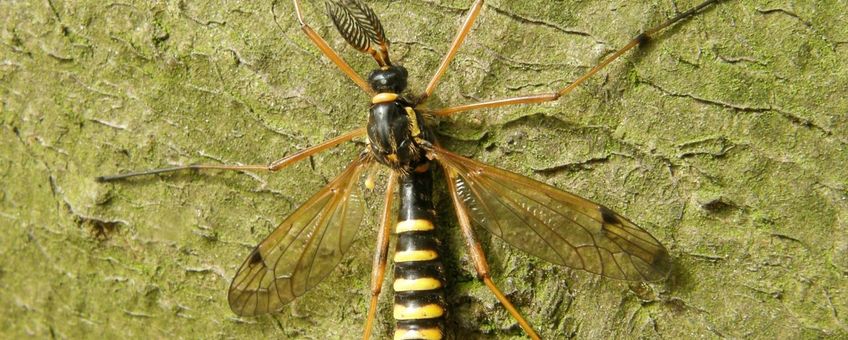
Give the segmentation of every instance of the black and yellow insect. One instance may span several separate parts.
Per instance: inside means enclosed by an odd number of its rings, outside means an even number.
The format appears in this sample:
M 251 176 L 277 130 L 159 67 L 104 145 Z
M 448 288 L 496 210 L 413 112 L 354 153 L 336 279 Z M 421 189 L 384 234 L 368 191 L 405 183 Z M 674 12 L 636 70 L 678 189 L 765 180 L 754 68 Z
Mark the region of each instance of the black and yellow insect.
M 376 163 L 389 167 L 390 173 L 373 264 L 370 304 L 363 337 L 369 338 L 388 262 L 394 192 L 398 191 L 399 201 L 395 227 L 396 241 L 393 288 L 394 296 L 395 339 L 442 339 L 445 333 L 444 319 L 448 309 L 444 293 L 446 278 L 436 245 L 436 214 L 432 199 L 435 164 L 442 167 L 448 190 L 478 276 L 532 339 L 540 337 L 492 281 L 484 253 L 473 232 L 472 223 L 480 226 L 517 248 L 547 261 L 616 279 L 636 281 L 655 281 L 664 279 L 670 271 L 671 258 L 664 246 L 646 231 L 606 207 L 534 180 L 457 155 L 440 147 L 426 116 L 446 116 L 467 110 L 552 101 L 567 93 L 618 57 L 666 27 L 696 13 L 718 0 L 709 0 L 641 34 L 572 83 L 557 92 L 489 101 L 437 109 L 423 108 L 469 31 L 483 6 L 484 0 L 475 1 L 453 42 L 422 95 L 406 96 L 407 69 L 390 61 L 389 41 L 376 14 L 360 0 L 331 0 L 326 2 L 329 15 L 341 35 L 357 50 L 371 54 L 379 66 L 364 80 L 304 21 L 299 0 L 294 0 L 296 16 L 309 39 L 354 82 L 372 97 L 367 126 L 347 133 L 267 165 L 230 166 L 226 165 L 193 165 L 98 177 L 99 181 L 113 181 L 130 177 L 189 169 L 255 170 L 278 171 L 300 160 L 357 137 L 367 136 L 366 148 L 345 170 L 295 211 L 249 254 L 232 281 L 228 298 L 231 309 L 238 315 L 251 316 L 279 311 L 283 306 L 305 293 L 329 275 L 349 249 L 364 216 L 360 177 Z

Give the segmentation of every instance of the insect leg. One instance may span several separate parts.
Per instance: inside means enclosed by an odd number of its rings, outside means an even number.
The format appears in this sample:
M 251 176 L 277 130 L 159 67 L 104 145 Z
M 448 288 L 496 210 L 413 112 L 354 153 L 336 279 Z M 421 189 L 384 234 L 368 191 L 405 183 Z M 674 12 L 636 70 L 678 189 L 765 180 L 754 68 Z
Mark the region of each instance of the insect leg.
M 482 0 L 477 0 L 470 9 L 468 15 L 456 35 L 447 53 L 444 57 L 437 69 L 433 77 L 428 84 L 423 94 L 419 100 L 422 101 L 431 95 L 440 79 L 446 71 L 450 63 L 454 57 L 457 51 L 464 41 L 481 9 L 484 1 Z
M 371 298 L 364 330 L 363 339 L 368 340 L 370 337 L 377 308 L 378 299 L 382 289 L 387 264 L 389 243 L 391 231 L 392 210 L 395 187 L 397 182 L 397 174 L 393 171 L 388 180 L 388 184 L 385 193 L 384 206 L 380 229 L 378 230 L 377 243 L 372 266 L 371 285 Z
M 322 151 L 365 134 L 365 128 L 359 128 L 321 143 L 315 146 L 302 150 L 266 165 L 230 165 L 208 164 L 198 164 L 148 170 L 96 177 L 95 181 L 102 182 L 106 182 L 126 179 L 132 177 L 165 173 L 186 170 L 197 170 L 204 169 L 227 170 L 244 171 L 248 170 L 277 172 L 289 165 Z
M 489 272 L 488 264 L 481 246 L 473 231 L 466 207 L 459 198 L 456 185 L 457 174 L 451 168 L 443 167 L 448 184 L 448 189 L 456 211 L 457 217 L 471 257 L 474 263 L 478 276 L 519 324 L 529 337 L 535 340 L 540 339 L 539 335 L 534 331 L 532 327 L 523 317 L 509 300 L 494 283 Z
M 645 31 L 633 38 L 630 42 L 602 61 L 572 83 L 556 92 L 551 93 L 531 95 L 502 99 L 488 101 L 432 110 L 417 108 L 415 109 L 421 112 L 441 116 L 447 116 L 455 113 L 472 110 L 479 109 L 521 104 L 526 104 L 553 101 L 570 92 L 579 85 L 625 53 L 637 46 L 653 38 L 655 34 L 665 28 L 691 16 L 699 12 L 706 7 L 721 0 L 707 0 L 697 6 Z
M 326 41 L 322 38 L 305 22 L 301 7 L 300 0 L 293 0 L 296 14 L 301 26 L 301 28 L 307 36 L 319 49 L 322 53 L 338 66 L 340 70 L 346 74 L 350 79 L 364 91 L 373 97 L 374 92 L 365 80 L 360 75 L 355 72 L 349 64 L 330 47 Z

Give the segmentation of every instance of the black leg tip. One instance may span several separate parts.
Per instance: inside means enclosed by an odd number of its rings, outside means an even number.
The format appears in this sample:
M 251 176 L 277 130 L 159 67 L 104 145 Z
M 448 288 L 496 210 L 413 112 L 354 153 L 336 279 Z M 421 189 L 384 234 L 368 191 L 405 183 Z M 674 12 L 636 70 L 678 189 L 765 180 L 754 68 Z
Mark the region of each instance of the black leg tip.
M 645 44 L 651 40 L 650 36 L 643 32 L 644 33 L 639 34 L 635 39 L 639 45 Z

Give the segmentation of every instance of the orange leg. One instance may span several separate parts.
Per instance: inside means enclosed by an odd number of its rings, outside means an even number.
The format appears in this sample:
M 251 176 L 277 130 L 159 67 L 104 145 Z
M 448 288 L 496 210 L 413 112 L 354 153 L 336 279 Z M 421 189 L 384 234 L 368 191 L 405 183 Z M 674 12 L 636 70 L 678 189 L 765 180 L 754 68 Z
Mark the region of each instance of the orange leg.
M 389 243 L 391 232 L 391 215 L 395 188 L 397 181 L 397 174 L 393 171 L 389 179 L 385 194 L 384 205 L 381 226 L 378 232 L 377 243 L 372 266 L 371 285 L 371 298 L 364 330 L 363 339 L 368 340 L 370 337 L 377 308 L 378 299 L 382 289 L 387 264 Z
M 521 104 L 526 104 L 553 101 L 570 92 L 579 85 L 612 62 L 628 51 L 644 42 L 648 41 L 658 32 L 665 28 L 699 12 L 704 8 L 720 0 L 707 0 L 699 5 L 668 20 L 640 34 L 634 38 L 627 44 L 592 68 L 588 72 L 577 79 L 567 86 L 556 92 L 551 93 L 522 96 L 513 98 L 501 99 L 432 110 L 417 108 L 419 112 L 442 116 L 447 116 L 459 112 L 479 109 Z
M 319 49 L 322 53 L 338 66 L 340 70 L 346 74 L 354 83 L 371 96 L 375 94 L 374 92 L 365 80 L 351 68 L 351 66 L 328 45 L 326 41 L 322 38 L 305 22 L 301 7 L 300 0 L 293 0 L 296 14 L 301 26 L 301 28 L 308 37 Z
M 437 69 L 433 77 L 428 84 L 423 94 L 420 98 L 420 102 L 429 97 L 435 89 L 439 81 L 444 74 L 459 48 L 463 43 L 482 7 L 484 0 L 477 0 L 470 9 L 468 15 L 456 35 L 447 53 L 444 57 Z
M 206 169 L 243 171 L 248 170 L 276 172 L 291 164 L 344 142 L 365 134 L 365 128 L 360 128 L 334 138 L 312 147 L 302 150 L 266 165 L 229 165 L 199 164 L 149 170 L 97 177 L 95 181 L 102 182 L 106 182 L 120 180 L 132 177 L 172 172 L 184 170 L 193 170 Z
M 529 337 L 535 340 L 540 339 L 539 335 L 535 332 L 530 324 L 523 317 L 509 300 L 494 283 L 489 272 L 488 264 L 481 246 L 475 235 L 467 212 L 467 208 L 458 196 L 456 184 L 456 173 L 449 168 L 443 167 L 448 184 L 448 189 L 455 208 L 458 220 L 470 254 L 475 266 L 478 276 L 519 324 Z

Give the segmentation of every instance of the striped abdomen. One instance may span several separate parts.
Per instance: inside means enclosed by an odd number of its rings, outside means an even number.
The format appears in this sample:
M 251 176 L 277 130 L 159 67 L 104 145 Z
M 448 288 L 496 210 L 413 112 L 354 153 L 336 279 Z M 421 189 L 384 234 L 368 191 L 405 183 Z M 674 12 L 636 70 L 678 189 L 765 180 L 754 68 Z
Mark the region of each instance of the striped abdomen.
M 409 174 L 400 177 L 400 201 L 398 210 L 397 239 L 394 261 L 395 262 L 393 287 L 395 296 L 394 310 L 393 314 L 396 322 L 394 339 L 443 339 L 446 308 L 444 289 L 444 268 L 439 258 L 437 247 L 438 242 L 434 233 L 434 209 L 432 201 L 432 173 L 428 168 L 429 164 L 425 163 Z

